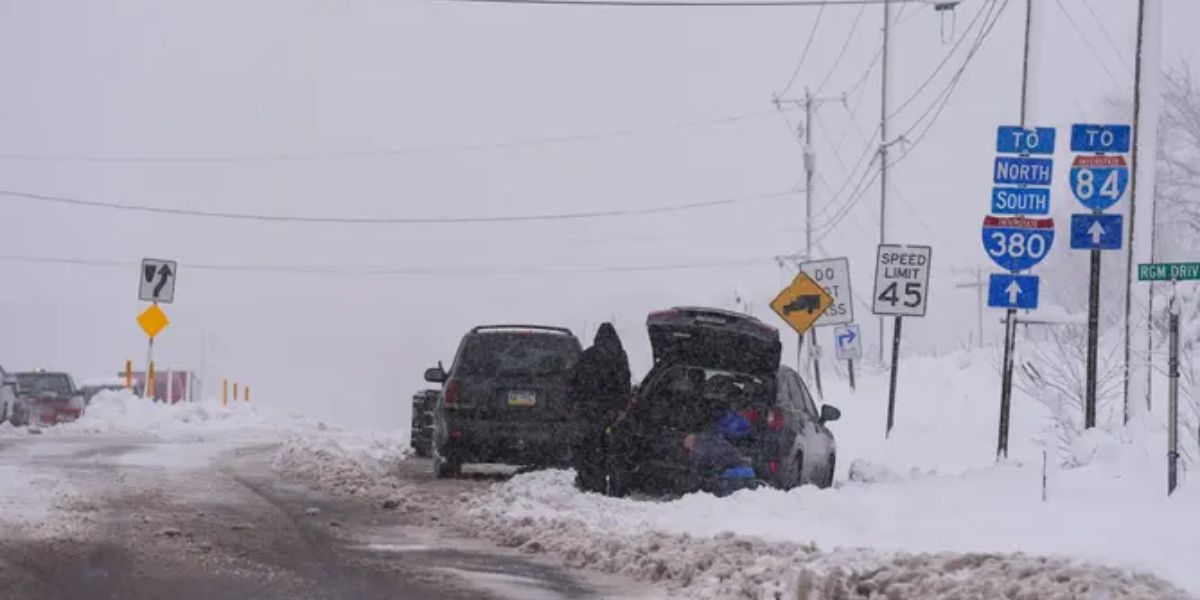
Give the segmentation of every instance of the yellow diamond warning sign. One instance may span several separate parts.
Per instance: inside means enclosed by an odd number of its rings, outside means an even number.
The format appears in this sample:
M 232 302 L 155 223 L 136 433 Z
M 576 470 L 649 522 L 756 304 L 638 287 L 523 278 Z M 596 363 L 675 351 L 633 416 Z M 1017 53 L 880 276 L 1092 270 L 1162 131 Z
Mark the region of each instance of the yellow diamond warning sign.
M 817 320 L 833 303 L 833 298 L 818 284 L 806 274 L 802 272 L 771 302 L 772 309 L 798 333 L 803 334 L 809 330 Z
M 149 308 L 140 314 L 137 318 L 137 322 L 149 337 L 153 338 L 161 332 L 169 323 L 167 316 L 159 307 L 158 304 L 152 304 Z

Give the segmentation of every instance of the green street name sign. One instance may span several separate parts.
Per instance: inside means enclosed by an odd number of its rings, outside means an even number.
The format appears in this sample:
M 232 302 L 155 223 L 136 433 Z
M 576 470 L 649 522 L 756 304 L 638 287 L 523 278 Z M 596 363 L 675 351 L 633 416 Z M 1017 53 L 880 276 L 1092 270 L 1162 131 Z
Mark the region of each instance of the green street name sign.
M 1171 281 L 1200 280 L 1200 263 L 1151 263 L 1147 264 L 1139 264 L 1138 271 L 1138 281 Z

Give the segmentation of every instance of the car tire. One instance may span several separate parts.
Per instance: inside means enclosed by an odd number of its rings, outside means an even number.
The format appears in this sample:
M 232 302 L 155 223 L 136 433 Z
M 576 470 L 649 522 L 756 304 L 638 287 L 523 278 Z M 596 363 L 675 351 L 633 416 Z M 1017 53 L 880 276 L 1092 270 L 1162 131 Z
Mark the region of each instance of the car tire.
M 818 487 L 825 489 L 832 487 L 834 481 L 836 469 L 836 454 L 830 454 L 827 460 L 825 469 L 822 475 L 821 481 L 817 483 Z
M 457 477 L 461 474 L 461 462 L 444 455 L 442 450 L 434 443 L 432 450 L 433 471 L 436 478 L 443 479 Z

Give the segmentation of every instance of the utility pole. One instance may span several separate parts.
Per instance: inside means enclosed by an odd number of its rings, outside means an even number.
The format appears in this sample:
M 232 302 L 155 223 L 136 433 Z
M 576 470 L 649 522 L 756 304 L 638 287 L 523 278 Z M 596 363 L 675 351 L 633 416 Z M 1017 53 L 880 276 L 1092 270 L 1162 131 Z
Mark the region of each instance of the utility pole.
M 983 349 L 983 327 L 985 300 L 984 295 L 984 291 L 988 286 L 988 282 L 984 277 L 984 273 L 983 269 L 977 268 L 975 271 L 975 280 L 971 282 L 965 282 L 957 283 L 955 287 L 959 289 L 975 289 L 977 292 L 977 347 Z
M 887 151 L 888 146 L 889 96 L 890 39 L 891 11 L 891 0 L 884 0 L 883 5 L 882 59 L 881 70 L 881 106 L 880 143 L 879 154 L 881 174 L 880 181 L 880 226 L 879 245 L 887 243 L 886 228 L 887 172 L 888 164 Z M 884 317 L 879 316 L 879 360 L 882 365 L 885 359 L 885 330 Z

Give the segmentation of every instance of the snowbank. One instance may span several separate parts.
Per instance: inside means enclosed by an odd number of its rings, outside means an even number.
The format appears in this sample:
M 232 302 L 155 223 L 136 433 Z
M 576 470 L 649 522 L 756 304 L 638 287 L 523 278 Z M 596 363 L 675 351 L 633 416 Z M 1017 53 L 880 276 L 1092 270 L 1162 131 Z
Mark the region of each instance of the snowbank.
M 995 457 L 999 378 L 989 353 L 971 352 L 936 358 L 905 359 L 900 375 L 896 429 L 885 439 L 887 372 L 862 372 L 858 394 L 836 379 L 826 380 L 826 400 L 842 409 L 843 419 L 830 425 L 838 441 L 838 483 L 835 489 L 757 490 L 722 499 L 698 493 L 668 502 L 645 502 L 578 493 L 568 472 L 544 472 L 518 476 L 471 502 L 469 517 L 482 532 L 524 548 L 549 550 L 603 570 L 642 573 L 645 560 L 690 561 L 703 567 L 668 567 L 665 578 L 693 595 L 696 578 L 710 578 L 708 551 L 729 551 L 720 536 L 729 535 L 773 548 L 768 554 L 783 563 L 741 563 L 740 570 L 771 573 L 747 584 L 759 591 L 810 568 L 813 584 L 826 585 L 836 569 L 863 562 L 859 575 L 877 568 L 891 573 L 909 562 L 963 574 L 956 561 L 970 561 L 969 576 L 949 576 L 961 598 L 996 598 L 989 588 L 962 587 L 1000 572 L 1027 573 L 1019 583 L 1066 579 L 1031 598 L 1074 597 L 1071 586 L 1083 579 L 1097 582 L 1098 598 L 1172 598 L 1185 596 L 1154 578 L 1127 574 L 1150 573 L 1200 595 L 1200 545 L 1182 531 L 1200 523 L 1200 483 L 1185 482 L 1173 498 L 1166 498 L 1164 430 L 1160 414 L 1118 432 L 1092 431 L 1078 438 L 1065 456 L 1055 456 L 1046 407 L 1018 393 L 1014 399 L 1009 459 L 998 464 Z M 746 572 L 723 578 L 710 597 L 740 596 Z M 900 578 L 936 587 L 946 584 L 922 567 Z M 795 549 L 815 544 L 834 551 L 828 554 L 797 556 Z M 1042 449 L 1048 447 L 1047 500 L 1042 502 Z M 649 537 L 671 557 L 640 551 Z M 897 597 L 940 597 L 923 589 Z M 1117 570 L 1085 565 L 1076 561 L 1107 565 Z
M 572 472 L 547 471 L 514 477 L 473 502 L 465 512 L 471 525 L 481 534 L 526 552 L 557 554 L 572 566 L 597 570 L 660 584 L 689 598 L 768 598 L 814 600 L 871 596 L 932 599 L 945 598 L 1152 598 L 1162 600 L 1189 597 L 1183 592 L 1154 577 L 1086 564 L 1072 559 L 1033 557 L 1017 553 L 911 553 L 850 549 L 823 552 L 813 543 L 800 541 L 815 522 L 795 512 L 802 504 L 785 502 L 793 493 L 745 491 L 725 500 L 697 494 L 667 503 L 641 502 L 579 493 L 571 486 Z
M 378 498 L 401 496 L 405 487 L 396 476 L 400 463 L 409 455 L 411 448 L 402 436 L 371 435 L 319 426 L 316 431 L 289 435 L 274 459 L 274 468 L 286 477 L 304 482 L 330 492 Z
M 261 414 L 257 407 L 244 403 L 234 403 L 224 407 L 218 402 L 203 402 L 168 404 L 147 401 L 127 390 L 102 391 L 95 396 L 79 420 L 41 429 L 44 435 L 74 435 L 109 434 L 148 435 L 163 438 L 180 437 L 205 438 L 237 431 L 247 432 L 251 431 L 284 430 L 307 426 L 307 422 L 297 418 L 286 418 L 271 414 Z

